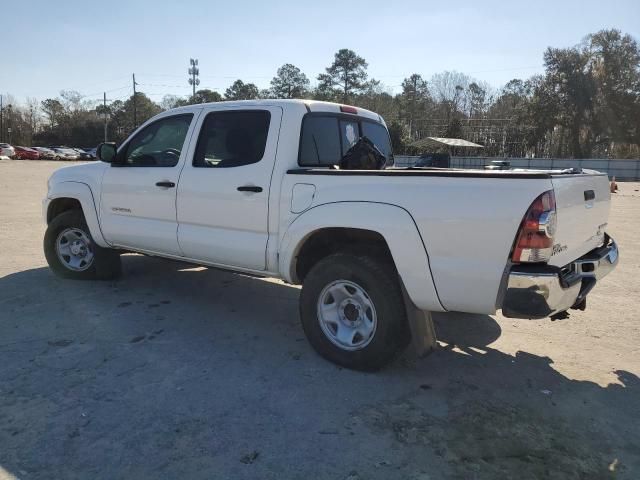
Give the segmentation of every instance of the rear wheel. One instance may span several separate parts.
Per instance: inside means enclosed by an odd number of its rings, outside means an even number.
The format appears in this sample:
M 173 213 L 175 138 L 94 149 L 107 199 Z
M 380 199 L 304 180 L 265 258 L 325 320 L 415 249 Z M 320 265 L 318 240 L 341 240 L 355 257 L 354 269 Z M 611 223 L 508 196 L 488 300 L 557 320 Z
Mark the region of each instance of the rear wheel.
M 92 239 L 81 210 L 70 210 L 60 214 L 50 222 L 44 237 L 44 250 L 46 259 L 53 272 L 62 277 L 72 279 L 112 279 L 118 277 L 121 272 L 121 265 L 119 253 L 114 250 L 100 247 Z
M 377 370 L 390 362 L 407 343 L 410 338 L 403 299 L 397 275 L 393 267 L 370 257 L 343 253 L 338 253 L 327 257 L 316 264 L 306 276 L 300 298 L 300 311 L 303 328 L 311 344 L 320 355 L 333 362 L 348 368 L 369 371 Z

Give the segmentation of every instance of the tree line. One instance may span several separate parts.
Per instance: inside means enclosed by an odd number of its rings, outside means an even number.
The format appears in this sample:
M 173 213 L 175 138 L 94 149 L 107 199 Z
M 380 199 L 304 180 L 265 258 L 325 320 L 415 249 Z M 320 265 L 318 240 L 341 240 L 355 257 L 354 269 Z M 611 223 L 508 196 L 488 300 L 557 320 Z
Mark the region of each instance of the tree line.
M 4 111 L 4 124 L 12 129 L 12 143 L 31 145 L 65 144 L 77 146 L 93 146 L 103 140 L 105 116 L 108 121 L 108 139 L 120 142 L 134 129 L 134 108 L 138 125 L 163 110 L 190 104 L 264 98 L 300 98 L 332 101 L 350 104 L 375 111 L 385 117 L 396 153 L 421 153 L 412 143 L 427 136 L 462 138 L 484 145 L 483 156 L 525 156 L 571 158 L 605 157 L 612 158 L 638 158 L 640 154 L 640 51 L 637 41 L 629 35 L 613 29 L 590 34 L 578 45 L 567 48 L 549 48 L 543 53 L 545 73 L 524 79 L 513 79 L 499 89 L 463 73 L 448 71 L 437 73 L 427 80 L 417 72 L 404 79 L 399 93 L 394 94 L 368 75 L 368 62 L 354 51 L 344 48 L 335 53 L 333 61 L 316 79 L 315 86 L 296 65 L 286 64 L 279 67 L 267 90 L 238 79 L 222 93 L 203 88 L 188 98 L 166 94 L 158 104 L 142 92 L 104 106 L 88 100 L 76 91 L 62 91 L 59 97 L 39 101 L 29 98 L 23 106 L 10 100 Z

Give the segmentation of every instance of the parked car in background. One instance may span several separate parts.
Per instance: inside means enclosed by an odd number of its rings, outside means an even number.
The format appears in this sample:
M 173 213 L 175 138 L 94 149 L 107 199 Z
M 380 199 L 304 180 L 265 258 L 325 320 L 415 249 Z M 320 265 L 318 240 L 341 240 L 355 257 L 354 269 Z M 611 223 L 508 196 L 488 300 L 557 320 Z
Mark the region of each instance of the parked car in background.
M 54 160 L 78 160 L 79 156 L 78 152 L 68 147 L 60 146 L 54 146 L 50 148 L 54 151 L 55 155 Z
M 55 153 L 52 149 L 44 147 L 32 147 L 32 149 L 37 151 L 40 155 L 41 160 L 42 159 L 54 159 L 55 157 Z
M 487 170 L 511 170 L 511 166 L 510 161 L 506 160 L 493 160 L 490 164 L 485 166 L 484 169 Z
M 40 155 L 38 151 L 28 147 L 18 146 L 14 146 L 15 154 L 15 159 L 21 159 L 36 160 L 40 159 Z
M 75 148 L 71 149 L 78 153 L 78 158 L 81 160 L 91 160 L 93 159 L 91 155 L 84 150 L 80 148 Z
M 86 153 L 88 153 L 91 157 L 92 159 L 96 159 L 96 155 L 97 147 L 92 147 L 94 148 L 86 148 L 84 149 Z
M 6 157 L 13 158 L 15 154 L 15 148 L 10 145 L 6 143 L 0 143 L 0 156 Z

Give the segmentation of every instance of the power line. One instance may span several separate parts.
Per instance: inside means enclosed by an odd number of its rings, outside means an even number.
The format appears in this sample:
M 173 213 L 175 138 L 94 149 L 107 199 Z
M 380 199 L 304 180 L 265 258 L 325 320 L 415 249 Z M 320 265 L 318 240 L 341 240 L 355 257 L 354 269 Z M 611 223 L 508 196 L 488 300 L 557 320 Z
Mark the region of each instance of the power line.
M 102 85 L 106 83 L 111 83 L 128 77 L 123 75 L 116 78 L 109 80 L 101 80 L 101 81 L 85 85 L 83 86 L 85 87 L 78 87 L 70 88 L 70 90 L 76 90 L 76 91 L 91 87 L 98 85 Z
M 191 86 L 183 85 L 160 84 L 158 84 L 142 83 L 138 82 L 138 86 L 153 87 L 174 88 L 187 88 L 191 89 L 192 87 Z
M 130 88 L 129 85 L 124 85 L 126 86 L 123 86 L 107 90 L 102 91 L 104 92 L 99 92 L 88 94 L 83 94 L 79 92 L 82 97 L 84 98 L 96 96 L 101 95 L 106 92 L 107 93 L 108 93 L 121 90 Z

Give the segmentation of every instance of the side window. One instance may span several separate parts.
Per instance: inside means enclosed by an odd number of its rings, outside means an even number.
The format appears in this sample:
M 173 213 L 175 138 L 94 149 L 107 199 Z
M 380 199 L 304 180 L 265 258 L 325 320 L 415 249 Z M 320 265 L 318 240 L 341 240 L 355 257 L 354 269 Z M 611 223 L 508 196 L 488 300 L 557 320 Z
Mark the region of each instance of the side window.
M 193 115 L 185 114 L 161 119 L 147 126 L 134 137 L 127 145 L 122 164 L 126 166 L 139 167 L 174 167 L 178 162 Z
M 298 164 L 302 166 L 330 166 L 339 164 L 343 156 L 360 138 L 365 136 L 374 143 L 374 144 L 386 158 L 386 166 L 393 165 L 393 156 L 388 131 L 382 124 L 372 121 L 333 116 L 312 115 L 305 117 L 302 127 Z
M 311 116 L 304 119 L 300 146 L 299 161 L 299 165 L 304 166 L 322 166 L 333 165 L 339 163 L 342 152 L 338 119 L 334 117 Z
M 374 143 L 374 144 L 386 158 L 386 166 L 393 165 L 393 157 L 389 134 L 386 128 L 381 124 L 364 121 L 362 124 L 362 136 L 366 137 Z
M 265 151 L 270 122 L 270 113 L 265 110 L 244 110 L 242 111 L 223 111 L 209 113 L 203 122 L 193 162 L 194 167 L 207 168 L 225 168 L 246 165 L 258 162 L 263 158 Z

